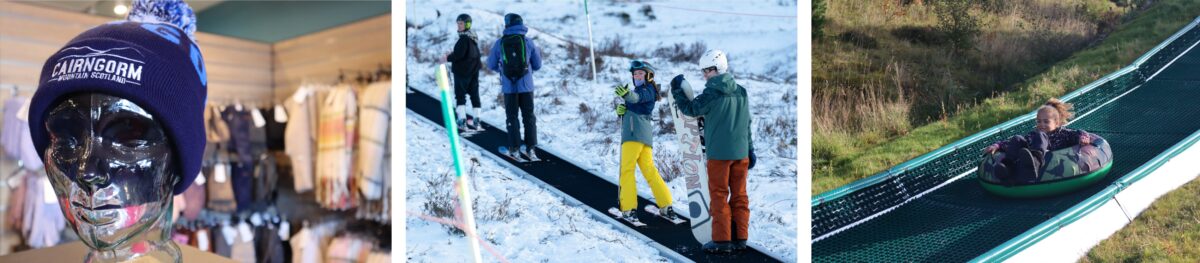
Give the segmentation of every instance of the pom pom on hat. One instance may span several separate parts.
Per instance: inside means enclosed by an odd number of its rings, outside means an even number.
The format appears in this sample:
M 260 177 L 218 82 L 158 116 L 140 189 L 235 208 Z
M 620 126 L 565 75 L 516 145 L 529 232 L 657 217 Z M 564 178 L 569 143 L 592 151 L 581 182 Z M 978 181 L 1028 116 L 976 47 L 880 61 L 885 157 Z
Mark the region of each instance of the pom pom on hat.
M 132 3 L 130 11 L 126 19 L 130 21 L 144 23 L 161 23 L 173 25 L 182 30 L 194 41 L 196 28 L 196 19 L 192 9 L 183 0 L 136 0 Z

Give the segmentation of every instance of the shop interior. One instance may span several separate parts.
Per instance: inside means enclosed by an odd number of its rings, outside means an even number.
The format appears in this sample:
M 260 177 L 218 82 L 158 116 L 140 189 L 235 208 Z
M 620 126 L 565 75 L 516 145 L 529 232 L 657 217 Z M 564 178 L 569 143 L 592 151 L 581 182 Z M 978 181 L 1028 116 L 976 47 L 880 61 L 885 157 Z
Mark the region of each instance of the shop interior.
M 242 262 L 387 262 L 391 251 L 390 189 L 389 116 L 391 80 L 391 11 L 389 2 L 301 1 L 240 2 L 236 1 L 188 1 L 197 15 L 197 39 L 207 68 L 208 102 L 206 125 L 210 155 L 205 156 L 203 173 L 185 193 L 176 196 L 173 238 L 179 245 Z M 79 243 L 63 218 L 38 156 L 25 149 L 29 125 L 19 114 L 36 89 L 44 61 L 77 34 L 97 25 L 122 18 L 120 7 L 129 1 L 71 1 L 53 2 L 0 0 L 0 100 L 5 102 L 0 119 L 0 206 L 0 256 Z M 345 125 L 339 132 L 316 127 L 334 117 Z M 324 137 L 337 138 L 337 151 L 326 151 Z

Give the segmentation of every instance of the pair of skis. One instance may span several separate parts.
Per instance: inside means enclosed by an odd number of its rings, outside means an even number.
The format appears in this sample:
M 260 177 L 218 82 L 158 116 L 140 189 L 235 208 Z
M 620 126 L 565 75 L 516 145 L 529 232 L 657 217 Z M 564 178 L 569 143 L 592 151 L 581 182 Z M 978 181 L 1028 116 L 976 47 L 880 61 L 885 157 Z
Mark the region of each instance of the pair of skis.
M 678 215 L 674 218 L 669 218 L 662 215 L 660 210 L 657 206 L 653 205 L 646 205 L 644 208 L 645 211 L 673 224 L 681 224 L 686 221 L 678 216 Z M 609 214 L 636 227 L 643 227 L 648 225 L 644 223 L 626 220 L 621 211 L 616 207 L 612 207 L 607 210 Z
M 478 118 L 473 118 L 472 121 L 476 122 L 475 128 L 473 128 L 469 125 L 460 125 L 459 134 L 463 137 L 470 137 L 479 133 L 485 130 L 480 122 Z
M 520 163 L 525 163 L 541 161 L 541 159 L 534 156 L 527 156 L 522 153 L 513 151 L 519 151 L 516 149 L 510 149 L 505 146 L 500 146 L 498 150 L 501 154 L 500 155 L 510 160 Z

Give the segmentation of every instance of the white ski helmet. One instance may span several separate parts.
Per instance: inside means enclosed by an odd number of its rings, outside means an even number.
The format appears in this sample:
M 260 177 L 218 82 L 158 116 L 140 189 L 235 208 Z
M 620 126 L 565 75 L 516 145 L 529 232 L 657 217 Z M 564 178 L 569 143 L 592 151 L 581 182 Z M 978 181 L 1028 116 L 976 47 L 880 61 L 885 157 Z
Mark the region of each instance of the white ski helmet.
M 710 49 L 705 52 L 700 58 L 699 63 L 701 69 L 706 69 L 714 66 L 717 70 L 718 74 L 723 74 L 727 72 L 728 68 L 728 62 L 725 54 L 723 51 L 715 49 Z

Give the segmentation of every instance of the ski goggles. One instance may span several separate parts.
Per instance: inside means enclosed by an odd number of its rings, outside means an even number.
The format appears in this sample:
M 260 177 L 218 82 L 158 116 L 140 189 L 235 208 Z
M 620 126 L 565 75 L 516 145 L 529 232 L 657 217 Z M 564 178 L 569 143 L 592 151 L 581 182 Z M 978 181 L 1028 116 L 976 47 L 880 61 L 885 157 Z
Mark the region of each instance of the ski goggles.
M 647 71 L 648 74 L 650 72 L 648 71 L 653 71 L 653 68 L 649 64 L 639 60 L 633 60 L 631 63 L 629 71 L 631 72 L 637 70 L 643 70 Z

